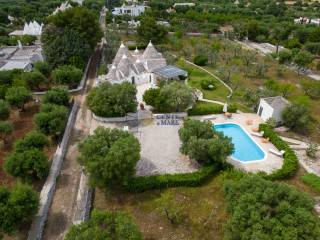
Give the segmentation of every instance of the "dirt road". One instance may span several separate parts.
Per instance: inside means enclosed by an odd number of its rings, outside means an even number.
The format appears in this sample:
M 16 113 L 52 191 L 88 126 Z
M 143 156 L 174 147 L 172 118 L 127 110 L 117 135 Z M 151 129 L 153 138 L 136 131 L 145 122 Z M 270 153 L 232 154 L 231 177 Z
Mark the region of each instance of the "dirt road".
M 85 98 L 92 86 L 94 81 L 99 63 L 102 48 L 98 47 L 93 56 L 88 71 L 86 85 L 80 96 L 77 96 L 75 100 L 79 102 L 80 106 L 72 133 L 65 160 L 58 178 L 56 189 L 51 207 L 48 216 L 47 222 L 45 226 L 43 237 L 44 240 L 62 240 L 72 223 L 75 212 L 76 202 L 79 186 L 81 174 L 81 168 L 76 159 L 78 155 L 77 145 L 83 138 L 89 134 L 91 115 L 85 104 Z

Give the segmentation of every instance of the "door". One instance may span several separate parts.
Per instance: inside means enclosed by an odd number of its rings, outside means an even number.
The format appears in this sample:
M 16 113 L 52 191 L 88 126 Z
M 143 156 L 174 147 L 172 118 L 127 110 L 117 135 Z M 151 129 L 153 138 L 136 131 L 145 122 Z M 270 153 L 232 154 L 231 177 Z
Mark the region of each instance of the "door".
M 261 117 L 263 111 L 263 107 L 260 106 L 259 110 L 258 111 L 258 115 Z

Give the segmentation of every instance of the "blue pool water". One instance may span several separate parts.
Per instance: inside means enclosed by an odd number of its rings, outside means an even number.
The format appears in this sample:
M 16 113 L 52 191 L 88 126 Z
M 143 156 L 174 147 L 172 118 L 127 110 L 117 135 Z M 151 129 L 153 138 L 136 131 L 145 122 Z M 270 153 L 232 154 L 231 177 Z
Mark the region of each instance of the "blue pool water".
M 237 124 L 217 124 L 213 126 L 216 131 L 219 131 L 224 133 L 224 135 L 232 138 L 232 144 L 233 142 L 235 148 L 235 152 L 232 155 L 233 159 L 243 162 L 248 162 L 252 161 L 263 160 L 265 156 L 265 154 L 262 150 L 248 134 Z

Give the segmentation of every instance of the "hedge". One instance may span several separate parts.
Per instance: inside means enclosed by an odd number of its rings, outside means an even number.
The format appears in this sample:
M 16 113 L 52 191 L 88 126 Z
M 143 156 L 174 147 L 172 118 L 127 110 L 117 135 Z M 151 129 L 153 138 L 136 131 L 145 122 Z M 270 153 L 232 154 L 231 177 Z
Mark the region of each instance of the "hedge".
M 310 186 L 319 192 L 320 192 L 320 177 L 314 174 L 310 173 L 309 173 L 305 175 L 301 178 L 304 183 Z
M 204 115 L 215 114 L 219 114 L 223 113 L 223 106 L 221 105 L 215 104 L 211 104 L 207 103 L 209 104 L 198 104 L 194 105 L 194 107 L 188 110 L 188 114 L 189 116 Z M 228 112 L 234 113 L 237 111 L 237 107 L 233 104 L 229 104 L 231 105 L 228 105 Z
M 277 133 L 275 133 L 271 127 L 266 124 L 260 124 L 259 127 L 259 131 L 264 131 L 264 137 L 269 138 L 269 139 L 274 146 L 279 150 L 283 150 L 285 151 L 284 156 L 284 160 L 282 168 L 277 170 L 272 173 L 268 175 L 265 175 L 265 178 L 272 180 L 282 179 L 294 176 L 297 171 L 299 166 L 298 163 L 298 159 L 296 155 L 292 149 L 290 148 L 288 144 L 279 137 Z
M 134 177 L 128 180 L 124 185 L 125 190 L 129 192 L 143 192 L 149 190 L 170 188 L 171 187 L 194 187 L 199 186 L 205 182 L 209 179 L 216 173 L 219 168 L 215 165 L 207 166 L 203 167 L 198 171 L 190 173 L 176 174 L 170 174 L 150 176 L 144 176 Z

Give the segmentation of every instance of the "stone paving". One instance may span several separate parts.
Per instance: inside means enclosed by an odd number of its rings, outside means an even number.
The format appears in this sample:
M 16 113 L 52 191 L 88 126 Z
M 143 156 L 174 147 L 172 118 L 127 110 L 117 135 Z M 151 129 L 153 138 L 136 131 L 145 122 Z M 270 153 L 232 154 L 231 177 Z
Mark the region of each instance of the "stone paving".
M 275 170 L 281 168 L 283 163 L 283 158 L 269 152 L 269 149 L 273 149 L 276 150 L 276 148 L 273 144 L 269 142 L 264 144 L 261 137 L 251 136 L 256 142 L 265 152 L 267 156 L 265 160 L 246 163 L 243 163 L 239 161 L 236 161 L 230 158 L 228 160 L 229 162 L 238 168 L 248 172 L 255 172 L 264 171 L 270 173 Z M 238 114 L 233 114 L 231 119 L 227 118 L 222 114 L 205 116 L 198 116 L 193 118 L 202 120 L 207 119 L 211 116 L 212 117 L 210 120 L 213 124 L 222 123 L 233 123 L 240 124 L 248 133 L 252 133 L 254 128 L 258 128 L 259 124 L 262 123 L 262 119 L 256 114 L 248 113 L 242 113 Z M 247 122 L 248 120 L 252 121 L 252 124 L 248 125 Z

